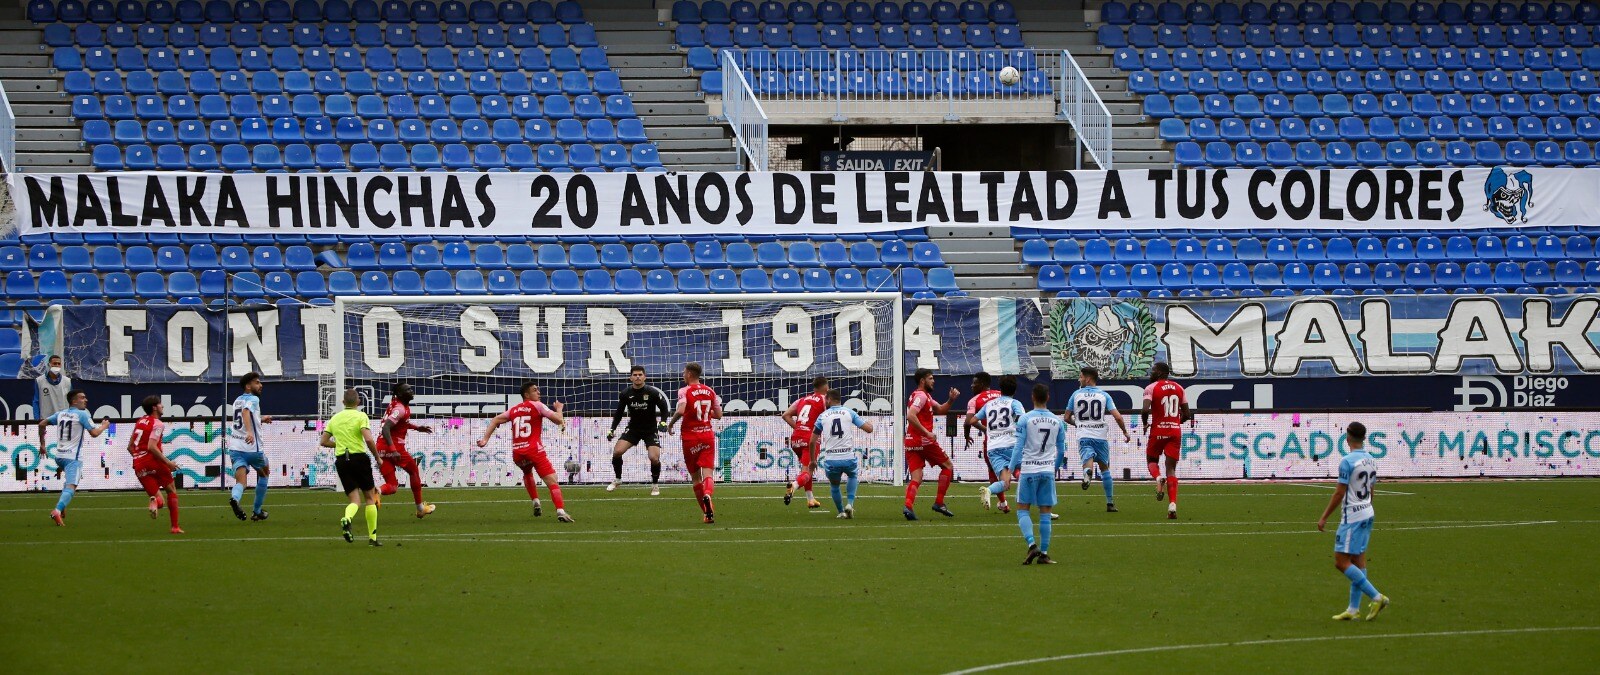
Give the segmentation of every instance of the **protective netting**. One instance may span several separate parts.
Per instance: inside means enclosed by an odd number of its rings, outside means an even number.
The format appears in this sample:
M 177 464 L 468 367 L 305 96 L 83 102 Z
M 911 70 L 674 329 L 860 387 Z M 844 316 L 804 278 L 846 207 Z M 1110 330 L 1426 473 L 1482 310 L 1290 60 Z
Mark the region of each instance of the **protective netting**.
M 347 301 L 343 306 L 340 369 L 320 386 L 323 412 L 332 414 L 340 387 L 356 387 L 375 421 L 380 416 L 395 382 L 414 387 L 413 420 L 435 428 L 432 434 L 411 433 L 406 448 L 423 466 L 424 481 L 431 485 L 513 483 L 520 475 L 511 464 L 509 429 L 500 430 L 487 449 L 474 446 L 490 418 L 518 401 L 521 384 L 536 381 L 547 404 L 562 401 L 568 421 L 563 430 L 546 424 L 544 445 L 562 478 L 572 482 L 610 482 L 613 442 L 605 439 L 632 367 L 640 365 L 674 408 L 685 363 L 701 363 L 705 382 L 723 398 L 725 417 L 717 425 L 721 479 L 732 481 L 786 481 L 796 473 L 796 459 L 787 449 L 790 429 L 779 416 L 798 398 L 810 392 L 813 377 L 826 376 L 850 406 L 874 422 L 874 433 L 857 435 L 866 480 L 893 481 L 901 429 L 896 412 L 904 404 L 895 369 L 902 352 L 894 341 L 898 299 L 893 296 L 853 296 L 835 299 L 820 295 L 795 301 L 750 298 L 629 302 L 585 297 L 562 303 L 550 297 L 498 298 L 492 303 L 423 304 L 403 299 Z M 678 436 L 661 435 L 663 482 L 687 478 Z M 649 467 L 642 447 L 626 455 L 624 482 L 648 481 Z

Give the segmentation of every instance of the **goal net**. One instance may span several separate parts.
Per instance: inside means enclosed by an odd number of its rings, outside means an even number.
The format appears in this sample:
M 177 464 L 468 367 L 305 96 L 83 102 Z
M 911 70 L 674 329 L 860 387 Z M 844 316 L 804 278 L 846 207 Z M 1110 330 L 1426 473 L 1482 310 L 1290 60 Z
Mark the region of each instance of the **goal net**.
M 901 298 L 897 293 L 821 294 L 597 296 L 507 296 L 428 298 L 345 298 L 338 301 L 337 370 L 320 381 L 321 407 L 327 415 L 335 411 L 340 392 L 351 386 L 361 393 L 367 412 L 378 420 L 397 382 L 413 386 L 412 419 L 435 430 L 433 434 L 409 433 L 406 450 L 418 459 L 426 485 L 512 485 L 521 478 L 511 461 L 510 428 L 501 428 L 486 449 L 474 445 L 491 418 L 519 400 L 523 382 L 538 383 L 545 404 L 564 403 L 565 429 L 546 423 L 543 443 L 560 479 L 574 484 L 612 481 L 613 442 L 606 439 L 621 394 L 635 365 L 645 368 L 647 384 L 661 389 L 673 410 L 686 362 L 701 363 L 705 381 L 724 401 L 724 418 L 717 422 L 719 481 L 784 483 L 800 469 L 787 443 L 791 430 L 780 417 L 796 399 L 810 393 L 814 376 L 826 376 L 846 403 L 873 423 L 874 433 L 856 433 L 864 480 L 898 482 L 902 473 L 900 412 L 904 405 Z M 663 483 L 688 480 L 678 435 L 661 434 Z M 624 483 L 649 482 L 650 468 L 645 448 L 635 448 L 624 457 Z

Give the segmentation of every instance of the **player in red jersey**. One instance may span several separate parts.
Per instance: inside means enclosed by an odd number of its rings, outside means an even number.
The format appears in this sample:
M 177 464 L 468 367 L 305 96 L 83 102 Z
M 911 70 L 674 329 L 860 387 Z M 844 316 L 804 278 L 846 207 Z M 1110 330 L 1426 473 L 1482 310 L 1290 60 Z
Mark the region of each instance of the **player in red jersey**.
M 1182 436 L 1181 425 L 1193 418 L 1186 399 L 1183 387 L 1170 379 L 1170 366 L 1164 362 L 1156 362 L 1150 373 L 1151 383 L 1145 388 L 1141 418 L 1146 421 L 1149 436 L 1146 455 L 1149 472 L 1157 484 L 1156 500 L 1169 499 L 1168 519 L 1177 519 L 1178 479 L 1176 475 Z M 1162 482 L 1159 461 L 1165 456 L 1166 478 Z
M 414 397 L 414 392 L 410 385 L 397 382 L 391 389 L 392 398 L 384 416 L 381 433 L 376 445 L 380 473 L 384 480 L 378 491 L 383 495 L 392 495 L 397 492 L 398 484 L 396 472 L 397 467 L 407 473 L 416 508 L 416 517 L 420 519 L 434 512 L 436 506 L 423 500 L 423 487 L 419 468 L 414 458 L 406 449 L 407 431 L 414 430 L 420 433 L 432 433 L 432 427 L 412 424 L 409 404 Z
M 988 460 L 988 449 L 987 427 L 978 415 L 987 403 L 1000 396 L 999 392 L 991 387 L 991 376 L 986 372 L 980 371 L 974 375 L 972 382 L 973 395 L 967 405 L 966 416 L 963 424 L 966 446 L 969 450 L 972 442 L 972 429 L 977 428 L 984 436 L 980 457 L 984 460 L 988 473 L 990 483 L 998 482 L 1000 478 L 996 475 Z M 997 494 L 1000 513 L 1009 513 L 1009 507 L 1004 491 Z M 984 485 L 981 497 L 984 509 L 990 508 L 991 493 Z
M 559 400 L 549 407 L 540 401 L 539 387 L 534 382 L 526 382 L 521 389 L 522 401 L 491 420 L 483 435 L 477 442 L 477 447 L 484 448 L 500 424 L 511 422 L 512 428 L 513 462 L 523 471 L 523 483 L 534 505 L 534 515 L 540 517 L 542 510 L 534 477 L 535 473 L 546 484 L 557 510 L 557 520 L 569 524 L 574 520 L 564 509 L 564 498 L 553 467 L 542 445 L 542 432 L 544 421 L 548 420 L 559 426 L 564 426 L 563 405 Z
M 813 496 L 813 477 L 810 470 L 812 457 L 811 446 L 814 425 L 821 412 L 827 409 L 827 394 L 830 386 L 826 377 L 819 376 L 813 379 L 813 393 L 798 399 L 782 416 L 785 423 L 793 430 L 789 440 L 789 445 L 796 458 L 796 479 L 787 485 L 784 501 L 786 505 L 791 503 L 795 488 L 804 488 L 808 508 L 815 509 L 822 505 Z
M 907 520 L 917 520 L 913 506 L 922 481 L 924 465 L 938 466 L 941 470 L 936 498 L 932 510 L 948 517 L 955 516 L 945 505 L 945 498 L 953 476 L 953 465 L 945 452 L 939 445 L 932 429 L 934 416 L 947 414 L 959 391 L 952 388 L 946 401 L 936 405 L 931 396 L 934 379 L 931 369 L 921 368 L 915 372 L 916 389 L 912 394 L 906 410 L 907 430 L 904 440 L 908 478 L 903 514 Z
M 699 363 L 691 362 L 685 365 L 683 373 L 684 387 L 679 389 L 676 410 L 667 425 L 667 434 L 671 434 L 678 420 L 683 418 L 682 443 L 686 467 L 690 470 L 694 493 L 704 515 L 703 523 L 714 523 L 712 496 L 714 489 L 714 474 L 717 463 L 717 440 L 712 421 L 722 418 L 722 400 L 713 390 L 700 381 L 704 371 Z
M 128 449 L 133 459 L 134 472 L 149 497 L 149 511 L 152 519 L 156 518 L 158 510 L 164 506 L 168 509 L 172 534 L 181 534 L 185 533 L 179 526 L 179 501 L 175 488 L 173 474 L 177 469 L 177 465 L 166 457 L 162 445 L 164 425 L 161 419 L 164 407 L 159 396 L 150 395 L 141 402 L 145 415 L 137 421 L 131 434 Z M 164 505 L 158 491 L 165 491 L 166 497 Z

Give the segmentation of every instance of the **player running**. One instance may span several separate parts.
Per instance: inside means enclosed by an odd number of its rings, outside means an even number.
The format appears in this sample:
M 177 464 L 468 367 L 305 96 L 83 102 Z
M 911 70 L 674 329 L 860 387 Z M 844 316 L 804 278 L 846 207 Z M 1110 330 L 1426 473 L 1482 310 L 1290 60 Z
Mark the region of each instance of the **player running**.
M 1350 580 L 1349 604 L 1346 610 L 1332 617 L 1339 621 L 1360 619 L 1360 602 L 1363 594 L 1371 599 L 1365 619 L 1371 621 L 1390 604 L 1390 599 L 1378 592 L 1366 575 L 1366 550 L 1372 530 L 1374 514 L 1372 502 L 1377 475 L 1377 461 L 1363 448 L 1367 430 L 1361 422 L 1352 422 L 1346 430 L 1346 441 L 1351 450 L 1340 462 L 1338 472 L 1338 485 L 1317 524 L 1317 529 L 1322 532 L 1331 513 L 1342 504 L 1341 519 L 1336 532 L 1335 549 L 1335 567 Z
M 384 417 L 380 436 L 377 441 L 376 452 L 384 482 L 379 489 L 380 495 L 391 495 L 397 492 L 398 484 L 396 466 L 407 473 L 416 508 L 416 517 L 420 519 L 434 512 L 436 506 L 423 500 L 423 487 L 419 468 L 414 457 L 406 450 L 407 431 L 414 430 L 420 433 L 433 433 L 432 427 L 412 424 L 409 403 L 414 399 L 414 392 L 410 384 L 396 383 L 391 390 L 392 397 Z
M 782 420 L 793 430 L 789 439 L 789 447 L 796 457 L 796 478 L 787 485 L 784 500 L 785 506 L 791 503 L 795 489 L 804 488 L 808 508 L 817 509 L 822 505 L 814 498 L 813 487 L 814 453 L 812 444 L 814 423 L 828 406 L 829 383 L 826 377 L 819 376 L 813 379 L 813 392 L 799 399 L 782 414 Z
M 991 388 L 991 376 L 986 372 L 980 371 L 974 375 L 972 381 L 973 395 L 967 406 L 967 413 L 963 426 L 966 446 L 969 450 L 972 443 L 972 431 L 975 427 L 985 434 L 983 445 L 979 455 L 984 458 L 991 484 L 1001 479 L 989 462 L 989 440 L 986 433 L 979 423 L 978 413 L 987 403 L 1000 395 L 998 391 Z M 980 493 L 984 509 L 990 509 L 995 495 L 986 488 Z M 1009 508 L 1004 491 L 998 494 L 999 510 L 1003 513 L 1009 513 Z
M 179 502 L 172 475 L 179 467 L 165 455 L 162 447 L 164 428 L 161 418 L 164 408 L 161 398 L 152 394 L 143 399 L 141 406 L 146 415 L 137 421 L 131 435 L 128 449 L 133 459 L 133 468 L 138 480 L 150 498 L 149 505 L 150 518 L 155 519 L 159 509 L 165 507 L 168 511 L 172 534 L 184 534 L 179 525 Z M 162 490 L 167 494 L 164 503 L 159 494 Z
M 723 418 L 722 401 L 713 390 L 700 381 L 704 371 L 699 363 L 691 362 L 684 366 L 683 375 L 684 386 L 678 392 L 676 410 L 667 424 L 667 434 L 671 434 L 679 419 L 683 419 L 682 445 L 686 466 L 689 470 L 696 499 L 703 512 L 703 523 L 714 523 L 712 496 L 714 489 L 714 473 L 717 463 L 717 440 L 712 421 Z
M 1009 510 L 1004 501 L 1004 493 L 1013 482 L 1014 475 L 1010 466 L 1016 446 L 1016 424 L 1025 415 L 1023 405 L 1014 399 L 1017 383 L 1014 377 L 1001 377 L 999 392 L 978 409 L 977 414 L 980 424 L 986 432 L 986 459 L 993 482 L 981 489 L 984 506 L 988 509 L 991 496 L 999 496 L 1003 514 Z
M 239 382 L 243 393 L 233 402 L 233 421 L 227 430 L 227 442 L 229 458 L 234 470 L 234 484 L 230 490 L 230 507 L 238 520 L 243 521 L 248 518 L 240 505 L 248 470 L 255 469 L 256 479 L 253 509 L 248 519 L 255 521 L 267 520 L 268 514 L 262 509 L 269 484 L 270 471 L 262 447 L 260 429 L 260 424 L 270 422 L 272 417 L 261 415 L 259 398 L 263 385 L 258 373 L 250 372 L 240 378 Z
M 936 405 L 931 396 L 934 379 L 931 369 L 919 368 L 914 375 L 916 386 L 906 409 L 907 429 L 904 439 L 908 477 L 903 513 L 907 520 L 918 520 L 913 508 L 922 481 L 924 465 L 934 465 L 941 469 L 936 498 L 931 510 L 949 517 L 955 516 L 945 505 L 945 497 L 953 476 L 953 465 L 944 450 L 939 446 L 932 430 L 934 415 L 946 415 L 959 392 L 952 388 L 946 401 Z
M 643 444 L 647 449 L 651 467 L 652 497 L 660 494 L 659 481 L 661 470 L 659 432 L 664 426 L 669 414 L 667 401 L 663 392 L 656 387 L 646 385 L 646 373 L 642 366 L 635 365 L 631 369 L 629 379 L 631 384 L 621 392 L 610 430 L 606 437 L 609 442 L 615 438 L 616 429 L 625 414 L 628 420 L 628 425 L 620 439 L 616 441 L 613 451 L 612 465 L 615 478 L 606 488 L 608 492 L 616 489 L 621 483 L 623 468 L 623 456 L 631 448 Z
M 1157 483 L 1156 500 L 1168 499 L 1168 519 L 1177 519 L 1178 482 L 1176 468 L 1180 453 L 1182 423 L 1192 420 L 1192 414 L 1186 401 L 1183 387 L 1170 379 L 1170 366 L 1164 362 L 1156 362 L 1152 368 L 1150 375 L 1151 382 L 1144 391 L 1141 419 L 1146 420 L 1148 436 L 1146 456 L 1149 473 Z M 1165 456 L 1166 476 L 1164 482 L 1161 478 L 1159 461 Z
M 1012 457 L 1010 467 L 1013 472 L 1021 472 L 1017 492 L 1019 526 L 1028 545 L 1028 552 L 1023 564 L 1055 564 L 1048 554 L 1052 532 L 1052 510 L 1057 500 L 1055 474 L 1062 464 L 1066 446 L 1065 440 L 1066 428 L 1063 420 L 1048 409 L 1049 387 L 1041 383 L 1035 385 L 1032 392 L 1033 409 L 1021 417 L 1017 425 L 1020 430 L 1017 448 Z M 1036 543 L 1030 511 L 1030 505 L 1039 505 L 1040 513 L 1038 538 Z
M 367 527 L 369 545 L 375 547 L 383 546 L 377 536 L 380 497 L 374 483 L 370 451 L 377 450 L 368 415 L 360 409 L 360 396 L 354 388 L 345 390 L 342 400 L 344 409 L 328 420 L 320 436 L 319 446 L 335 450 L 335 467 L 341 487 L 350 502 L 345 507 L 340 523 L 343 537 L 347 542 L 354 542 L 351 526 L 358 509 L 362 510 Z
M 840 519 L 852 519 L 854 511 L 854 500 L 857 494 L 859 462 L 854 447 L 847 435 L 846 423 L 870 435 L 874 426 L 863 419 L 854 411 L 843 406 L 838 390 L 827 390 L 824 395 L 828 407 L 818 415 L 809 439 L 807 473 L 814 472 L 820 463 L 830 482 L 831 495 Z M 841 497 L 840 480 L 848 475 L 847 500 Z M 822 381 L 820 387 L 827 387 L 824 378 L 817 378 Z
M 59 526 L 64 526 L 65 511 L 73 498 L 81 476 L 81 452 L 86 436 L 99 437 L 109 426 L 109 419 L 104 419 L 97 425 L 93 424 L 91 415 L 87 412 L 87 394 L 81 390 L 70 390 L 66 397 L 69 407 L 40 420 L 38 424 L 41 438 L 45 437 L 45 428 L 53 424 L 57 432 L 57 440 L 52 456 L 64 478 L 64 483 L 57 503 L 49 516 Z
M 486 447 L 495 430 L 502 424 L 510 422 L 512 429 L 513 462 L 522 470 L 523 484 L 533 504 L 535 517 L 541 516 L 542 510 L 534 475 L 543 480 L 551 494 L 552 500 L 557 509 L 557 521 L 570 524 L 574 520 L 564 509 L 564 498 L 553 467 L 542 445 L 542 432 L 544 421 L 548 420 L 559 426 L 564 426 L 563 403 L 559 401 L 548 407 L 540 401 L 540 391 L 536 383 L 528 382 L 521 387 L 521 402 L 493 418 L 476 444 L 480 448 Z
M 1132 442 L 1127 426 L 1110 395 L 1098 387 L 1098 370 L 1092 367 L 1084 367 L 1080 370 L 1079 387 L 1070 398 L 1065 418 L 1067 424 L 1076 426 L 1078 430 L 1078 448 L 1083 471 L 1082 490 L 1089 489 L 1092 471 L 1098 468 L 1106 500 L 1106 512 L 1117 512 L 1113 497 L 1113 478 L 1109 468 L 1110 450 L 1107 438 L 1107 425 L 1104 417 L 1108 414 L 1116 421 L 1123 434 L 1125 442 Z

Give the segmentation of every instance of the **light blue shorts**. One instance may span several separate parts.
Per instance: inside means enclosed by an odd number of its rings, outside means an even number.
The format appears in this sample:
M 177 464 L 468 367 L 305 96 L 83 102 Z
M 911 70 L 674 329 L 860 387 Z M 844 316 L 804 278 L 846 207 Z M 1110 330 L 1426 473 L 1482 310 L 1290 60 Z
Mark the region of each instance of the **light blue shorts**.
M 60 472 L 63 477 L 63 485 L 79 485 L 81 474 L 82 463 L 80 460 L 63 458 L 54 458 L 60 468 Z
M 267 462 L 263 452 L 235 451 L 230 450 L 229 455 L 232 470 L 236 471 L 242 468 L 250 468 L 259 471 L 267 471 Z
M 1011 460 L 1015 451 L 1014 447 L 1008 447 L 1004 448 L 992 448 L 987 451 L 987 458 L 992 471 L 997 478 L 1003 470 L 1009 470 Z
M 1035 473 L 1022 475 L 1017 489 L 1016 502 L 1023 505 L 1054 506 L 1057 502 L 1056 486 L 1053 473 Z
M 856 458 L 841 460 L 827 460 L 822 462 L 822 466 L 830 483 L 834 483 L 839 482 L 844 475 L 857 475 L 859 464 Z
M 1099 464 L 1108 467 L 1110 457 L 1109 444 L 1105 439 L 1085 438 L 1079 438 L 1079 444 L 1080 464 L 1088 462 L 1092 460 Z
M 1356 523 L 1341 523 L 1336 530 L 1335 552 L 1351 555 L 1359 555 L 1364 553 L 1368 546 L 1374 520 L 1370 518 Z

